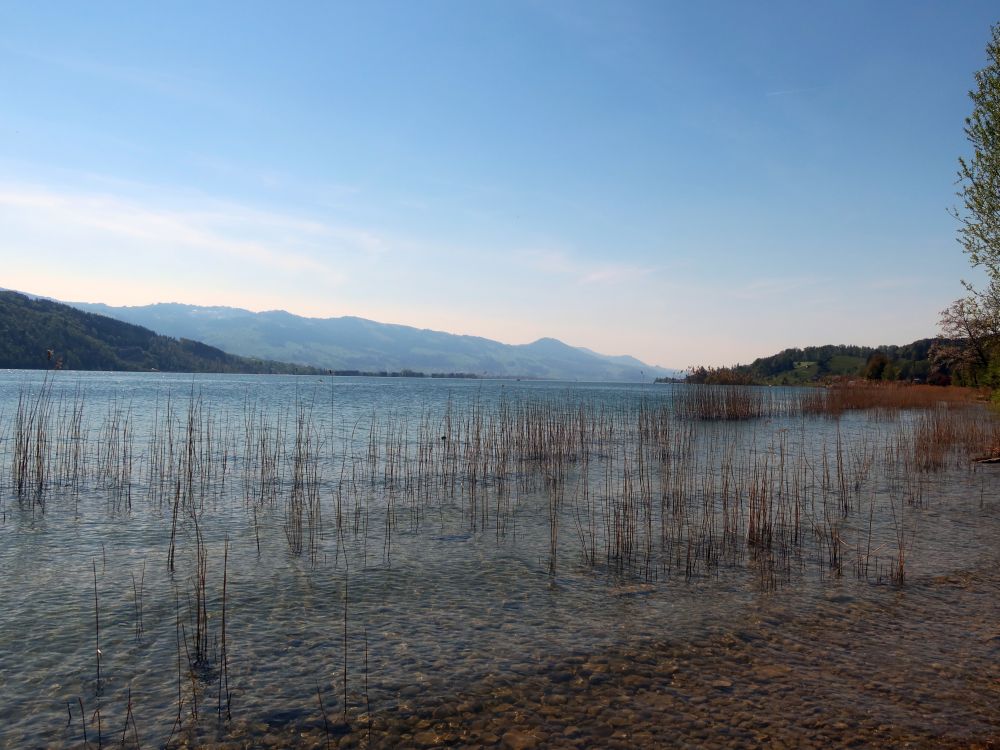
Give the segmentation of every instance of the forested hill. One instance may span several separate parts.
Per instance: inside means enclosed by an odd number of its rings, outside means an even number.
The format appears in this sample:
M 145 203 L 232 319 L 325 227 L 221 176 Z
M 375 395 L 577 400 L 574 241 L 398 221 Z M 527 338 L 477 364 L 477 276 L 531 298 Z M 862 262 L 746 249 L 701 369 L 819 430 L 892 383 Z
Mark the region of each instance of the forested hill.
M 871 380 L 901 380 L 927 382 L 951 382 L 953 374 L 948 358 L 941 355 L 957 342 L 941 338 L 927 338 L 905 345 L 889 345 L 874 347 L 846 345 L 829 345 L 787 349 L 775 355 L 758 359 L 750 364 L 724 368 L 693 368 L 685 381 L 697 383 L 746 383 L 792 385 L 822 382 L 839 379 L 864 378 Z M 934 356 L 936 346 L 939 355 Z
M 890 364 L 894 379 L 909 380 L 917 379 L 926 380 L 930 372 L 930 349 L 936 343 L 942 343 L 942 339 L 929 338 L 919 340 L 907 345 L 890 345 L 875 347 L 840 345 L 828 345 L 786 349 L 778 354 L 756 360 L 748 366 L 751 376 L 757 380 L 771 382 L 784 379 L 791 383 L 818 381 L 832 376 L 861 377 L 874 374 L 866 371 L 870 364 L 873 368 Z M 884 373 L 879 371 L 880 378 Z
M 303 374 L 319 372 L 312 368 L 234 356 L 200 342 L 161 336 L 148 329 L 46 300 L 30 298 L 17 292 L 0 291 L 0 368 L 96 370 L 237 373 L 282 373 Z

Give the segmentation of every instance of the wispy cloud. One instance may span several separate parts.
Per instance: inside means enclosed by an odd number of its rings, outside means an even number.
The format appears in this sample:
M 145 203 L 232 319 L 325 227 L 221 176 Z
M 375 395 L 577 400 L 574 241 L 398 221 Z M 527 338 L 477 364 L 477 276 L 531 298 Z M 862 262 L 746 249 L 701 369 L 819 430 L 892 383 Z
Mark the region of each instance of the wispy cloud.
M 553 275 L 570 275 L 576 271 L 576 266 L 569 255 L 565 251 L 553 249 L 525 249 L 514 252 L 514 258 L 523 265 L 535 271 Z
M 5 43 L 0 48 L 4 52 L 37 63 L 62 69 L 70 73 L 142 89 L 153 93 L 185 101 L 193 101 L 203 104 L 211 103 L 218 104 L 226 100 L 225 93 L 217 90 L 209 91 L 197 76 L 185 77 L 174 72 L 165 72 L 129 64 L 114 64 L 91 57 L 73 56 L 42 51 Z
M 576 257 L 563 250 L 550 250 L 526 250 L 515 254 L 522 264 L 535 271 L 555 276 L 561 276 L 582 285 L 613 284 L 631 281 L 654 273 L 655 269 L 627 263 L 596 263 Z
M 779 97 L 792 96 L 815 92 L 822 89 L 824 87 L 818 86 L 786 89 L 773 90 L 765 93 L 765 97 Z
M 626 264 L 604 264 L 593 268 L 580 278 L 580 284 L 618 284 L 644 277 L 653 273 L 654 269 Z
M 335 207 L 344 206 L 363 193 L 358 185 L 334 182 L 326 180 L 312 180 L 276 169 L 249 165 L 221 158 L 214 154 L 191 156 L 191 163 L 229 180 L 234 180 L 241 184 L 250 185 L 287 194 L 308 196 L 311 204 Z
M 33 185 L 0 183 L 0 208 L 14 211 L 18 216 L 35 218 L 36 225 L 86 231 L 98 240 L 103 237 L 135 248 L 136 253 L 189 251 L 198 255 L 206 254 L 285 273 L 320 274 L 329 282 L 343 283 L 345 276 L 334 264 L 346 256 L 363 256 L 384 253 L 387 244 L 380 235 L 368 230 L 345 226 L 228 203 L 209 203 L 200 207 L 164 208 L 161 203 L 116 195 L 82 192 Z
M 788 294 L 808 288 L 821 286 L 824 282 L 822 278 L 811 276 L 800 276 L 796 277 L 770 277 L 754 279 L 742 284 L 737 285 L 731 289 L 729 293 L 738 299 L 749 300 L 762 300 Z
M 870 281 L 865 285 L 867 289 L 878 291 L 884 291 L 909 288 L 917 287 L 923 284 L 926 280 L 916 277 L 888 277 L 890 278 L 875 279 Z

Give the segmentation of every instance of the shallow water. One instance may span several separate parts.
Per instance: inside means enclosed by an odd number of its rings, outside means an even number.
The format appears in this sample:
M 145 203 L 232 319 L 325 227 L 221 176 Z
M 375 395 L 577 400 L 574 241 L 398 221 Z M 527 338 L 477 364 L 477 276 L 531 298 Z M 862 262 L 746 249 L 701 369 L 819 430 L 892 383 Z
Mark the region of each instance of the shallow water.
M 161 375 L 0 373 L 0 573 L 0 701 L 6 718 L 0 738 L 2 747 L 62 746 L 96 739 L 98 710 L 103 734 L 121 739 L 130 698 L 135 734 L 144 745 L 241 737 L 251 745 L 271 736 L 325 741 L 331 721 L 362 727 L 369 717 L 411 717 L 379 741 L 416 743 L 417 705 L 444 706 L 458 716 L 459 696 L 508 694 L 512 712 L 539 703 L 529 685 L 585 703 L 604 700 L 599 680 L 582 692 L 576 679 L 585 664 L 631 664 L 650 689 L 680 643 L 695 651 L 750 623 L 819 622 L 892 607 L 903 595 L 917 615 L 893 620 L 913 641 L 934 637 L 936 624 L 919 613 L 933 604 L 933 581 L 959 572 L 996 569 L 1000 475 L 953 454 L 937 472 L 917 472 L 900 449 L 918 414 L 888 419 L 855 413 L 834 419 L 800 417 L 777 408 L 766 418 L 720 423 L 669 418 L 670 435 L 657 444 L 634 429 L 640 414 L 674 414 L 678 388 L 480 381 Z M 46 424 L 44 488 L 16 491 L 18 401 L 46 405 L 26 446 L 38 449 L 37 424 Z M 763 553 L 746 545 L 751 487 L 772 497 L 768 515 L 780 540 Z M 544 445 L 576 446 L 571 455 L 514 461 L 529 448 L 499 444 L 520 413 L 525 434 L 545 428 Z M 204 552 L 208 645 L 203 663 L 192 669 L 198 595 L 196 572 L 200 539 Z M 82 405 L 79 470 L 70 477 L 67 427 L 74 402 Z M 594 431 L 584 438 L 551 432 L 583 408 Z M 265 481 L 252 445 L 262 438 L 275 458 L 275 474 Z M 741 506 L 729 538 L 722 531 L 722 496 Z M 228 678 L 230 719 L 219 721 L 220 678 Z M 832 567 L 823 538 L 834 528 L 842 562 Z M 872 671 L 891 668 L 893 654 L 867 650 Z M 944 731 L 968 732 L 968 716 L 945 714 Z M 902 547 L 907 580 L 901 589 L 890 582 Z M 560 737 L 569 743 L 607 734 L 593 727 Z M 486 727 L 480 737 L 453 738 L 474 745 L 503 739 Z M 169 440 L 175 440 L 168 469 L 157 463 Z M 782 404 L 796 392 L 776 388 L 768 397 Z M 803 631 L 830 642 L 832 633 L 811 625 Z M 690 664 L 711 668 L 713 648 Z M 226 659 L 221 650 L 224 577 Z M 175 534 L 175 570 L 168 566 L 172 530 Z M 97 681 L 97 609 L 101 679 Z M 635 548 L 615 546 L 616 532 Z M 947 607 L 973 606 L 960 596 Z M 793 533 L 789 511 L 802 515 Z M 656 655 L 644 668 L 638 652 Z

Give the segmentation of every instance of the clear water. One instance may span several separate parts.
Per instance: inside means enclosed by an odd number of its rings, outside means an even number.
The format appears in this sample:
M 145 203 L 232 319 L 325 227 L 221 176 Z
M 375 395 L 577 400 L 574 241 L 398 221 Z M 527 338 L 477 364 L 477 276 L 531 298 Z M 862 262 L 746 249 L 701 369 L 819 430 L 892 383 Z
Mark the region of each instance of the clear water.
M 387 714 L 428 696 L 458 696 L 484 680 L 534 674 L 540 664 L 666 638 L 696 642 L 767 607 L 799 616 L 825 612 L 833 596 L 877 604 L 901 591 L 889 583 L 902 538 L 910 590 L 938 577 L 997 565 L 998 475 L 951 457 L 944 469 L 918 474 L 884 456 L 918 415 L 906 414 L 888 420 L 857 413 L 834 420 L 781 414 L 735 423 L 671 421 L 676 436 L 688 428 L 692 447 L 647 472 L 653 497 L 647 530 L 632 530 L 652 550 L 620 564 L 606 551 L 613 507 L 639 479 L 632 435 L 621 432 L 641 411 L 674 410 L 677 387 L 533 382 L 139 374 L 0 372 L 0 697 L 0 747 L 62 746 L 82 741 L 80 702 L 93 740 L 98 707 L 104 733 L 121 733 L 130 701 L 143 744 L 163 745 L 180 724 L 204 738 L 225 736 L 231 725 L 218 719 L 220 677 L 228 677 L 232 716 L 251 737 L 282 727 L 316 727 L 318 690 L 332 715 L 347 712 Z M 588 462 L 575 455 L 556 468 L 543 462 L 512 464 L 502 491 L 492 468 L 474 485 L 460 475 L 449 484 L 436 475 L 408 495 L 402 478 L 417 476 L 421 440 L 439 474 L 449 435 L 458 456 L 469 456 L 474 435 L 466 428 L 523 408 L 566 417 L 581 409 L 616 429 L 594 437 Z M 746 515 L 742 515 L 731 554 L 686 568 L 691 551 L 675 542 L 719 539 L 718 510 L 726 466 L 744 481 L 765 454 L 773 493 L 777 475 L 802 471 L 801 540 L 787 555 L 762 560 L 746 548 Z M 82 404 L 81 469 L 74 480 L 59 476 L 67 461 L 49 461 L 43 493 L 16 490 L 16 413 L 48 393 L 47 449 L 53 457 L 72 404 Z M 173 509 L 181 489 L 176 471 L 158 493 L 149 486 L 149 470 L 171 430 L 180 456 L 186 419 L 192 412 L 208 432 L 214 474 L 201 481 L 194 508 Z M 304 550 L 293 550 L 289 535 L 296 435 L 311 439 L 305 484 L 317 494 L 318 518 L 304 521 Z M 255 502 L 254 463 L 247 451 L 248 423 L 267 426 L 280 454 L 273 498 Z M 198 537 L 204 546 L 208 649 L 204 665 L 189 668 L 196 631 Z M 833 467 L 838 439 L 852 485 L 846 512 L 836 491 L 822 487 L 823 461 Z M 131 461 L 126 481 L 111 481 L 101 468 L 110 445 Z M 670 546 L 664 541 L 677 491 L 692 507 Z M 843 545 L 841 569 L 831 569 L 821 534 L 835 523 Z M 395 485 L 384 475 L 391 445 L 402 451 Z M 223 556 L 228 675 L 222 673 Z M 796 392 L 776 389 L 766 397 L 782 403 Z M 854 570 L 861 547 L 869 564 L 863 575 Z M 176 568 L 168 568 L 172 533 Z

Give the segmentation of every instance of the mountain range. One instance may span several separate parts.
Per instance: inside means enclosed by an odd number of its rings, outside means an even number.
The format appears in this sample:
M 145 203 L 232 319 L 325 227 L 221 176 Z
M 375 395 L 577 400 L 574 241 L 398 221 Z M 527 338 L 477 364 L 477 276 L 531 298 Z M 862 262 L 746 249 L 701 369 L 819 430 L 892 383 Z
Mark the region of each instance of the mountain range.
M 135 371 L 310 374 L 320 372 L 312 368 L 238 357 L 197 341 L 159 335 L 146 328 L 99 315 L 85 312 L 51 300 L 0 290 L 0 368 Z
M 198 306 L 172 303 L 119 307 L 96 303 L 69 302 L 73 307 L 147 328 L 167 336 L 199 341 L 240 356 L 291 363 L 333 371 L 396 372 L 407 370 L 429 373 L 465 373 L 487 376 L 594 381 L 640 382 L 680 374 L 675 370 L 652 366 L 630 356 L 610 356 L 568 345 L 553 338 L 543 338 L 529 344 L 511 345 L 476 336 L 459 335 L 401 325 L 381 323 L 356 317 L 308 318 L 281 311 L 253 312 L 239 308 Z

